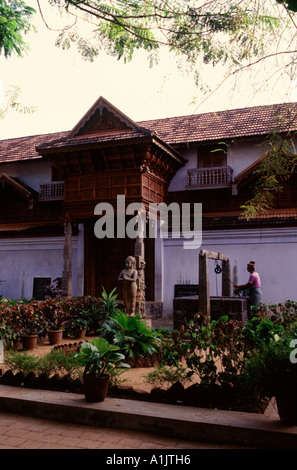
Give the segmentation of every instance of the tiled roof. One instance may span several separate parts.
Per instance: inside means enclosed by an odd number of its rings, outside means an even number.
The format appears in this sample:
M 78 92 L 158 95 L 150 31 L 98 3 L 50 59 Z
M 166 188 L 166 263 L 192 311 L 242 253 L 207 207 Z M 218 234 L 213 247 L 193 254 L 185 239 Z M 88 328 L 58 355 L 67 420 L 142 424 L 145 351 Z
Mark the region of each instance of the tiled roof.
M 139 129 L 134 131 L 126 132 L 111 133 L 103 135 L 76 137 L 69 139 L 63 135 L 61 139 L 54 139 L 49 142 L 48 141 L 36 147 L 36 149 L 40 154 L 44 155 L 55 152 L 59 149 L 62 151 L 71 151 L 74 147 L 77 149 L 94 147 L 96 148 L 104 146 L 104 144 L 109 143 L 109 145 L 124 145 L 128 143 L 148 142 L 153 142 L 162 147 L 176 159 L 184 163 L 183 157 L 172 147 L 162 140 L 152 132 L 147 129 L 139 127 Z M 0 147 L 1 149 L 1 142 Z
M 231 213 L 211 214 L 203 215 L 202 220 L 203 230 L 216 230 L 229 229 L 252 228 L 284 226 L 297 226 L 297 209 L 275 209 L 262 214 L 257 215 L 249 220 L 246 219 L 242 213 L 234 214 L 236 213 Z
M 75 137 L 71 139 L 67 139 L 67 133 L 60 138 L 56 139 L 46 140 L 38 146 L 37 145 L 38 149 L 46 149 L 69 148 L 86 145 L 98 144 L 107 142 L 122 141 L 126 141 L 132 139 L 137 139 L 145 137 L 149 135 L 149 132 L 144 132 L 141 130 L 138 131 L 111 133 L 104 135 L 100 135 L 96 136 L 92 135 L 91 136 Z
M 190 143 L 232 138 L 267 135 L 272 130 L 277 129 L 278 131 L 297 130 L 297 103 L 286 103 L 284 104 L 252 107 L 215 112 L 145 121 L 137 123 L 140 127 L 138 131 L 128 133 L 110 134 L 105 135 L 85 137 L 78 139 L 71 139 L 67 141 L 67 146 L 77 145 L 78 141 L 82 145 L 87 144 L 97 144 L 101 142 L 140 138 L 153 132 L 164 142 L 172 146 Z M 36 158 L 41 158 L 37 152 L 36 147 L 44 148 L 53 146 L 55 148 L 65 146 L 68 132 L 59 132 L 55 133 L 11 139 L 0 141 L 0 162 L 10 162 L 22 160 L 30 160 Z
M 49 141 L 58 139 L 68 134 L 68 132 L 58 132 L 60 133 L 44 134 L 38 135 L 18 138 L 8 139 L 0 141 L 0 162 L 10 163 L 11 162 L 23 160 L 30 160 L 38 158 L 41 158 L 36 151 L 36 146 Z
M 275 129 L 279 131 L 297 130 L 297 103 L 283 103 L 285 104 L 251 107 L 215 112 L 153 120 L 147 121 L 143 121 L 138 124 L 155 131 L 160 138 L 171 145 L 231 138 L 266 135 Z

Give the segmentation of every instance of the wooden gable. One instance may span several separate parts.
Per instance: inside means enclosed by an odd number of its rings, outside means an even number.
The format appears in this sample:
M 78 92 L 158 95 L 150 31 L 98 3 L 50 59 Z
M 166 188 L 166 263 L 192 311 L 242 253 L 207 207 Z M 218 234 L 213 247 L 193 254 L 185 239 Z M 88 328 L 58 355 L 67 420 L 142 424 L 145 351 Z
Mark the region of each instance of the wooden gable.
M 117 195 L 125 195 L 127 203 L 139 201 L 146 204 L 164 202 L 167 196 L 168 187 L 172 178 L 178 169 L 185 163 L 180 154 L 151 131 L 137 124 L 101 96 L 67 136 L 37 147 L 37 151 L 43 156 L 50 160 L 53 166 L 63 175 L 64 185 L 64 209 L 74 218 L 88 218 L 93 216 L 95 204 L 102 201 L 112 203 L 116 202 Z
M 68 135 L 68 139 L 71 139 L 75 137 L 82 137 L 96 135 L 106 135 L 111 133 L 130 132 L 140 129 L 138 125 L 101 96 L 95 103 L 77 124 Z

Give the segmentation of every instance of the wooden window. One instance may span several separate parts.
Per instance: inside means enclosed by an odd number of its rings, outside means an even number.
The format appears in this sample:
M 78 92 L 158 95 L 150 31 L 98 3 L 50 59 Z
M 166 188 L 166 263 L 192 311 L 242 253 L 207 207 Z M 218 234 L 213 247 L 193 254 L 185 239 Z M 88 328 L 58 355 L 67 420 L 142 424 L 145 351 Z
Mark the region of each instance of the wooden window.
M 38 278 L 34 278 L 33 281 L 33 298 L 36 300 L 44 300 L 45 298 L 45 288 L 51 284 L 51 278 L 45 277 L 40 277 Z
M 64 171 L 63 169 L 52 166 L 52 181 L 63 181 L 64 179 Z
M 198 168 L 222 167 L 227 166 L 227 156 L 224 150 L 219 145 L 207 146 L 202 146 L 198 148 Z

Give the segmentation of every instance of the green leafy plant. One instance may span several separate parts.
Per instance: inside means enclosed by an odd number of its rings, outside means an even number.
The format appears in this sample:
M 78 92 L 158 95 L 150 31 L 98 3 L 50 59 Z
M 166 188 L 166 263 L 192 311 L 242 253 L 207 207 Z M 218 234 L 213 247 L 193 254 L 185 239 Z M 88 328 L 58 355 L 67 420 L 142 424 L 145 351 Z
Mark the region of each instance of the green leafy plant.
M 250 356 L 246 361 L 245 368 L 242 379 L 249 393 L 258 396 L 263 396 L 270 397 L 278 395 L 280 393 L 287 393 L 291 390 L 297 391 L 297 363 L 290 360 L 290 356 L 293 350 L 291 345 L 292 335 L 286 335 L 282 337 L 276 336 L 271 339 L 260 348 L 255 354 Z
M 56 351 L 54 350 L 42 356 L 35 356 L 31 355 L 26 352 L 21 352 L 10 350 L 5 355 L 5 363 L 8 368 L 14 372 L 21 372 L 26 375 L 30 372 L 34 372 L 37 376 L 43 374 L 49 377 L 53 375 L 57 374 L 61 377 L 68 376 L 73 379 L 80 378 L 82 374 L 82 370 L 77 361 L 75 355 L 75 351 L 67 351 L 66 355 L 64 351 Z
M 243 362 L 245 350 L 242 335 L 242 330 L 243 326 L 241 322 L 229 320 L 227 316 L 223 316 L 218 320 L 211 320 L 203 315 L 196 314 L 193 318 L 187 325 L 178 330 L 173 331 L 172 336 L 172 343 L 168 342 L 163 354 L 162 361 L 168 365 L 177 367 L 181 360 L 185 358 L 186 364 L 190 371 L 188 375 L 197 375 L 202 386 L 213 387 L 218 384 L 231 386 L 229 385 L 235 383 L 238 375 L 243 366 Z
M 83 310 L 79 312 L 79 313 L 72 317 L 72 319 L 68 329 L 70 332 L 76 334 L 78 330 L 88 330 L 91 324 L 92 318 L 92 317 L 89 310 Z
M 36 374 L 45 374 L 49 376 L 55 374 L 57 374 L 61 377 L 67 376 L 73 379 L 81 377 L 82 373 L 81 369 L 78 363 L 75 354 L 77 353 L 74 351 L 60 351 L 52 350 L 51 352 L 43 356 L 39 357 L 39 360 L 36 366 Z
M 15 330 L 16 334 L 21 335 L 27 335 L 36 334 L 41 337 L 45 335 L 45 318 L 42 311 L 39 310 L 39 306 L 37 302 L 25 303 L 20 302 L 11 306 L 11 321 Z
M 277 334 L 280 335 L 283 333 L 284 329 L 283 325 L 276 323 L 270 318 L 266 316 L 255 316 L 250 320 L 248 321 L 243 329 L 243 334 L 246 345 L 248 345 L 250 349 L 254 348 L 258 348 L 262 343 L 267 343 L 271 339 Z
M 36 11 L 21 0 L 9 2 L 5 1 L 0 3 L 0 54 L 4 53 L 4 57 L 8 57 L 15 53 L 19 56 L 22 56 L 24 51 L 28 48 L 23 39 L 23 35 L 31 28 L 30 21 L 32 16 Z
M 129 365 L 122 362 L 125 357 L 119 351 L 119 347 L 116 346 L 109 343 L 106 339 L 97 337 L 90 341 L 82 343 L 79 352 L 75 356 L 77 359 L 78 364 L 84 367 L 84 375 L 89 375 L 95 377 L 101 376 L 104 374 L 108 374 L 116 367 L 129 367 Z
M 296 321 L 297 317 L 297 301 L 287 300 L 284 302 L 272 304 L 260 304 L 255 311 L 255 315 L 263 318 L 267 317 L 274 323 L 272 324 L 281 325 L 285 328 L 290 327 L 290 325 Z
M 40 311 L 44 316 L 47 330 L 62 330 L 71 322 L 72 318 L 68 313 L 64 311 L 61 304 L 58 299 L 48 299 L 38 304 Z
M 63 311 L 69 315 L 74 320 L 81 318 L 88 319 L 88 330 L 95 332 L 101 327 L 102 322 L 106 317 L 106 313 L 102 309 L 102 303 L 100 297 L 84 296 L 78 296 L 59 300 L 59 303 Z M 72 333 L 72 328 L 69 323 L 67 326 L 67 332 Z
M 156 331 L 148 326 L 139 314 L 134 316 L 127 316 L 123 311 L 118 311 L 110 315 L 102 325 L 102 327 L 100 331 L 102 336 L 107 339 L 111 343 L 119 347 L 120 351 L 125 355 L 126 359 L 130 358 L 134 358 L 138 356 L 151 355 L 157 351 L 160 344 L 160 340 Z
M 117 299 L 118 295 L 116 293 L 115 295 L 116 288 L 114 289 L 109 293 L 108 294 L 103 286 L 103 288 L 102 293 L 100 298 L 101 308 L 102 312 L 107 315 L 112 315 L 110 314 L 116 313 L 119 304 Z
M 11 308 L 7 305 L 5 304 L 0 306 L 0 337 L 4 344 L 12 343 L 16 340 L 17 336 L 14 325 L 12 319 L 12 313 Z
M 111 370 L 109 376 L 110 374 L 110 382 L 109 380 L 110 386 L 116 387 L 123 383 L 127 382 L 128 379 L 126 378 L 122 378 L 121 376 L 124 372 L 125 371 L 117 368 L 115 368 Z
M 179 382 L 183 384 L 183 385 L 190 381 L 188 369 L 179 364 L 175 367 L 169 367 L 165 365 L 161 365 L 156 368 L 145 375 L 145 382 L 155 387 L 160 388 L 167 388 L 174 383 Z
M 21 372 L 25 374 L 25 375 L 32 371 L 36 371 L 37 366 L 40 359 L 38 356 L 34 356 L 30 355 L 26 352 L 19 352 L 10 350 L 5 353 L 5 363 L 8 368 L 14 372 Z

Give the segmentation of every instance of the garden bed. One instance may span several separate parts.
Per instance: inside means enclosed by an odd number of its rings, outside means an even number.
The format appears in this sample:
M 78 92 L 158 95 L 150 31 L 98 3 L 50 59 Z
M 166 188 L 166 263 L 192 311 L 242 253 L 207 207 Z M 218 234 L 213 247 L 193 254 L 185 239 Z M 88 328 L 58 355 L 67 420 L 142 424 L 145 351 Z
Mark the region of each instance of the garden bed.
M 151 329 L 139 316 L 129 317 L 116 309 L 115 297 L 112 293 L 105 296 L 105 304 L 109 305 L 96 328 L 87 329 L 88 335 L 100 335 L 111 344 L 115 345 L 132 368 L 122 370 L 120 375 L 113 375 L 107 396 L 134 400 L 173 404 L 179 406 L 189 406 L 258 413 L 263 413 L 269 402 L 268 398 L 259 399 L 255 397 L 271 395 L 275 383 L 283 383 L 279 376 L 280 371 L 287 370 L 290 350 L 288 346 L 291 337 L 296 337 L 297 303 L 289 301 L 282 305 L 261 308 L 251 320 L 245 323 L 231 320 L 224 316 L 217 320 L 211 320 L 201 314 L 196 314 L 190 322 L 178 330 L 170 330 L 165 328 Z M 28 354 L 33 355 L 24 365 L 24 357 L 19 358 L 19 363 L 7 360 L 8 350 L 5 364 L 0 364 L 0 384 L 77 393 L 83 393 L 81 364 L 75 359 L 73 352 L 78 350 L 83 341 L 93 340 L 92 336 L 75 339 L 76 329 L 72 327 L 64 330 L 65 338 L 55 347 L 51 346 L 44 336 L 45 330 L 36 348 Z M 265 369 L 253 359 L 264 353 L 268 347 L 274 354 L 274 362 L 270 368 L 269 356 L 265 358 Z M 82 303 L 85 305 L 87 299 L 79 299 L 77 308 L 77 300 L 73 298 L 74 306 L 72 312 L 80 312 Z M 50 314 L 54 309 L 55 303 L 46 302 L 46 306 Z M 19 308 L 8 310 L 13 320 L 16 313 L 20 313 Z M 113 305 L 113 314 L 106 314 L 110 309 L 109 303 Z M 32 313 L 33 306 L 29 305 L 28 315 Z M 18 339 L 20 332 L 15 331 L 15 338 Z M 276 370 L 275 364 L 282 364 Z M 51 357 L 42 358 L 43 354 Z
M 260 413 L 264 413 L 269 403 L 269 399 L 264 399 L 258 403 L 252 402 L 245 398 L 237 397 L 229 391 L 218 390 L 206 390 L 199 387 L 199 384 L 193 384 L 185 388 L 180 382 L 177 382 L 166 390 L 159 388 L 153 388 L 149 391 L 142 390 L 130 384 L 124 386 L 123 384 L 111 386 L 108 393 L 109 397 L 170 404 L 181 406 L 191 406 L 203 408 L 215 408 L 227 410 Z M 22 372 L 14 373 L 8 369 L 0 378 L 0 385 L 17 386 L 38 389 L 68 392 L 69 393 L 84 393 L 81 379 L 72 379 L 66 376 L 60 377 L 56 375 L 49 377 L 44 374 L 37 376 L 32 372 L 26 375 Z M 131 381 L 133 384 L 133 370 L 131 370 Z
M 157 387 L 150 383 L 146 379 L 147 374 L 155 370 L 161 364 L 161 352 L 148 357 L 129 362 L 132 368 L 123 370 L 116 385 L 110 385 L 108 397 L 151 402 L 174 404 L 178 406 L 195 406 L 203 408 L 214 408 L 250 412 L 263 413 L 270 400 L 264 400 L 260 403 L 252 403 L 248 398 L 243 399 L 230 391 L 223 390 L 219 388 L 212 390 L 202 389 L 197 383 L 184 385 L 178 381 L 172 385 L 169 384 L 167 389 Z M 11 386 L 15 386 L 72 393 L 83 393 L 82 381 L 65 375 L 60 377 L 57 373 L 49 377 L 45 374 L 36 375 L 32 371 L 26 374 L 22 372 L 12 372 L 5 364 L 1 364 L 3 374 L 0 377 L 0 384 Z M 27 352 L 29 355 L 41 357 L 53 351 L 63 352 L 67 355 L 72 351 L 76 351 L 82 342 L 75 339 L 67 338 L 60 344 L 51 346 L 46 339 L 41 341 L 35 350 Z M 85 340 L 92 339 L 88 336 Z

